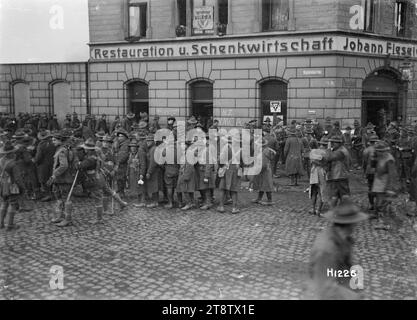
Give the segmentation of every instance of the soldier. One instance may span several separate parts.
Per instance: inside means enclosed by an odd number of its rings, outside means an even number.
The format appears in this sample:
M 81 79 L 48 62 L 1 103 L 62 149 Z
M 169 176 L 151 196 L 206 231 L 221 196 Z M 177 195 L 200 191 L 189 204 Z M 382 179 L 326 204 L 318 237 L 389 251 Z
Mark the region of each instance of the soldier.
M 57 119 L 57 115 L 55 113 L 52 118 L 51 116 L 50 120 L 49 118 L 47 129 L 51 132 L 59 131 L 60 129 L 60 127 Z
M 195 207 L 194 198 L 194 193 L 196 190 L 197 179 L 196 175 L 195 166 L 186 159 L 186 155 L 187 151 L 191 144 L 191 141 L 186 141 L 186 144 L 184 145 L 185 151 L 181 156 L 178 178 L 177 185 L 176 189 L 180 205 L 181 210 L 185 211 L 191 209 Z M 185 200 L 183 204 L 183 200 Z
M 400 133 L 400 137 L 397 143 L 397 150 L 394 154 L 397 166 L 397 172 L 399 173 L 401 184 L 401 190 L 404 191 L 407 189 L 407 185 L 410 183 L 411 173 L 411 168 L 413 164 L 412 160 L 413 158 L 413 153 L 410 136 L 408 134 L 412 132 L 407 128 L 401 128 Z
M 352 149 L 353 159 L 355 162 L 356 169 L 360 168 L 362 163 L 363 163 L 362 157 L 364 148 L 364 140 L 363 136 L 364 134 L 364 130 L 360 125 L 358 120 L 354 120 L 354 131 L 352 137 Z
M 78 117 L 78 114 L 75 112 L 73 112 L 71 124 L 71 128 L 75 130 L 80 127 L 82 123 L 81 122 Z
M 160 119 L 158 115 L 154 117 L 153 122 L 153 123 L 149 125 L 149 132 L 153 133 L 155 134 L 157 130 L 158 130 L 162 127 L 159 124 L 159 119 Z
M 128 132 L 130 132 L 132 129 L 133 124 L 136 122 L 135 119 L 135 114 L 131 112 L 129 112 L 123 120 L 123 128 Z
M 48 126 L 48 117 L 47 113 L 43 113 L 41 118 L 40 119 L 38 123 L 37 130 L 39 132 L 43 130 L 47 130 Z
M 352 128 L 349 126 L 348 125 L 343 133 L 344 147 L 348 150 L 350 157 L 351 160 L 353 156 L 352 149 L 352 135 L 351 137 Z M 351 163 L 349 163 L 349 169 L 351 169 Z
M 367 219 L 367 215 L 352 203 L 346 202 L 325 214 L 325 216 L 331 223 L 330 227 L 322 232 L 317 238 L 311 251 L 309 273 L 311 278 L 309 294 L 313 295 L 308 299 L 318 299 L 322 300 L 333 299 L 337 300 L 346 299 L 358 299 L 360 296 L 351 290 L 350 283 L 351 275 L 353 244 L 352 235 L 356 224 Z M 342 277 L 334 276 L 333 273 L 339 271 L 348 272 L 348 277 Z
M 302 159 L 303 147 L 302 143 L 299 138 L 296 137 L 296 132 L 294 129 L 287 132 L 288 136 L 286 140 L 284 149 L 284 153 L 286 168 L 286 172 L 291 179 L 290 185 L 294 186 L 298 186 L 298 178 L 303 175 L 303 168 Z
M 52 200 L 52 192 L 51 188 L 47 186 L 47 182 L 52 174 L 52 169 L 54 161 L 54 156 L 56 148 L 52 142 L 51 137 L 51 133 L 46 130 L 38 133 L 39 144 L 37 145 L 35 157 L 34 156 L 33 160 L 37 168 L 38 177 L 40 185 L 40 190 L 43 197 L 40 201 L 48 201 Z
M 376 213 L 378 224 L 375 228 L 387 228 L 388 226 L 382 221 L 381 221 L 384 216 L 389 213 L 389 207 L 392 199 L 396 194 L 398 187 L 398 181 L 394 158 L 390 153 L 390 149 L 387 143 L 380 140 L 375 146 L 376 157 L 377 162 L 375 170 L 375 174 L 372 189 L 372 193 L 374 193 L 376 197 Z
M 72 134 L 71 130 L 65 129 L 53 134 L 52 142 L 57 149 L 54 155 L 54 161 L 52 174 L 46 185 L 51 186 L 56 200 L 57 200 L 56 207 L 56 212 L 57 216 L 52 220 L 52 223 L 57 223 L 57 226 L 62 227 L 68 226 L 72 224 L 72 214 L 71 209 L 65 202 L 74 179 L 72 172 L 72 167 L 74 159 L 74 154 L 69 145 L 69 139 Z
M 110 133 L 116 132 L 115 131 L 121 123 L 120 116 L 116 116 L 113 122 L 111 127 L 111 131 Z
M 115 177 L 117 185 L 117 193 L 124 197 L 125 195 L 125 190 L 127 175 L 127 167 L 129 156 L 129 136 L 127 131 L 122 128 L 116 131 L 118 143 L 117 150 L 115 154 L 116 163 L 112 174 Z
M 305 136 L 301 139 L 303 146 L 303 167 L 306 172 L 307 172 L 308 178 L 309 180 L 310 178 L 310 173 L 311 169 L 310 160 L 310 151 L 313 149 L 317 149 L 318 147 L 318 143 L 317 141 L 313 136 L 314 133 L 310 128 L 305 130 Z
M 166 160 L 163 169 L 163 179 L 164 185 L 166 189 L 166 194 L 168 202 L 163 208 L 169 209 L 173 208 L 174 204 L 174 192 L 177 185 L 179 172 L 179 165 L 177 159 L 176 149 L 176 145 L 173 134 L 168 137 L 163 137 L 162 143 L 159 147 L 163 148 L 162 155 Z
M 137 197 L 138 193 L 138 177 L 139 161 L 137 157 L 138 145 L 138 141 L 134 138 L 132 138 L 128 146 L 129 146 L 129 154 L 128 165 L 127 176 L 129 189 L 127 197 L 132 199 Z
M 202 197 L 202 204 L 199 209 L 205 210 L 209 210 L 212 206 L 212 200 L 214 192 L 216 177 L 217 172 L 215 168 L 215 164 L 217 159 L 217 154 L 214 154 L 214 149 L 210 145 L 209 137 L 207 134 L 204 142 L 200 140 L 196 143 L 200 145 L 205 147 L 200 150 L 198 161 L 196 165 L 196 174 L 197 184 L 196 189 L 201 193 Z
M 159 191 L 162 190 L 162 171 L 160 165 L 156 162 L 155 158 L 155 154 L 156 146 L 154 140 L 154 134 L 150 133 L 149 134 L 146 139 L 148 151 L 147 154 L 147 160 L 146 183 L 146 189 L 149 197 L 152 201 L 145 207 L 149 208 L 153 208 L 158 207 L 159 195 Z
M 69 112 L 66 116 L 65 120 L 64 121 L 63 128 L 71 129 L 72 128 L 72 124 L 71 115 Z
M 268 146 L 268 141 L 264 138 L 262 141 L 262 153 L 260 154 L 262 166 L 260 173 L 254 177 L 253 182 L 253 189 L 258 191 L 258 198 L 251 202 L 264 205 L 272 205 L 272 192 L 274 191 L 272 171 L 271 166 L 271 162 L 275 155 L 276 151 Z M 267 198 L 267 202 L 263 202 L 262 199 L 264 193 L 266 193 Z
M 330 165 L 330 167 L 327 178 L 327 181 L 329 185 L 330 195 L 330 205 L 333 209 L 337 204 L 338 200 L 342 201 L 347 200 L 350 194 L 349 182 L 348 177 L 349 153 L 343 145 L 343 141 L 341 136 L 334 136 L 329 139 L 331 143 L 331 152 L 327 155 L 326 155 L 325 159 Z
M 104 131 L 105 133 L 109 133 L 109 127 L 106 118 L 106 114 L 102 114 L 101 118 L 97 121 L 97 123 L 95 127 L 95 131 L 97 132 L 100 131 Z
M 372 191 L 377 161 L 375 149 L 375 145 L 379 140 L 377 135 L 372 135 L 369 139 L 370 145 L 364 150 L 363 157 L 363 167 L 364 173 L 368 183 L 368 190 L 369 210 L 374 212 L 375 208 L 375 195 Z
M 15 170 L 12 169 L 16 166 L 15 159 L 15 153 L 18 149 L 8 140 L 0 149 L 0 196 L 2 200 L 0 208 L 0 229 L 5 228 L 5 219 L 8 213 L 8 222 L 6 230 L 9 231 L 19 228 L 14 223 L 14 217 L 18 207 L 18 199 L 20 192 L 15 175 Z
M 145 180 L 147 169 L 147 150 L 146 135 L 142 133 L 137 134 L 138 142 L 138 150 L 136 155 L 137 163 L 137 174 L 136 178 L 137 190 L 138 203 L 133 204 L 136 207 L 146 207 L 146 178 Z

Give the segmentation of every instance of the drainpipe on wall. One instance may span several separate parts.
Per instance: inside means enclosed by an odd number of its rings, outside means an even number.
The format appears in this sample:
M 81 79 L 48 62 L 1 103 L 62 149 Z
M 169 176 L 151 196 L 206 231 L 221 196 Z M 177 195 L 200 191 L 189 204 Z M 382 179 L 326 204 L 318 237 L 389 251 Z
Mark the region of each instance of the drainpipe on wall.
M 87 114 L 91 114 L 90 94 L 90 59 L 87 59 L 89 60 L 85 63 L 86 79 L 86 108 Z

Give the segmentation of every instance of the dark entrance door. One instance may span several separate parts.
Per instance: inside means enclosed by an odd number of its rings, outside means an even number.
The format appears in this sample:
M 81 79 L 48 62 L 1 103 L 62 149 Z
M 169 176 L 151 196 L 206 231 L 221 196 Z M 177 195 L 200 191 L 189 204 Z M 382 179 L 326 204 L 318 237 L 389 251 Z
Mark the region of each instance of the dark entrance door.
M 287 121 L 287 83 L 277 80 L 269 80 L 261 84 L 261 117 L 262 115 L 261 124 L 264 120 L 265 116 L 273 116 L 270 107 L 270 101 L 281 101 L 281 111 L 275 114 L 276 116 L 284 121 L 285 125 Z
M 397 119 L 397 107 L 395 97 L 390 99 L 375 99 L 363 100 L 365 113 L 364 118 L 364 126 L 369 122 L 373 123 L 376 127 L 375 130 L 379 137 L 384 136 L 386 124 L 392 121 Z
M 191 86 L 191 113 L 203 126 L 206 131 L 211 123 L 213 115 L 213 86 L 211 82 L 205 81 L 196 81 Z
M 380 137 L 384 136 L 386 124 L 392 121 L 396 121 L 399 114 L 399 82 L 395 74 L 387 70 L 380 70 L 382 71 L 375 72 L 364 80 L 363 84 L 362 101 L 362 125 L 365 126 L 368 122 L 372 122 L 376 126 L 375 130 Z
M 128 99 L 129 103 L 128 108 L 128 112 L 134 113 L 136 121 L 140 121 L 140 113 L 146 112 L 149 116 L 149 104 L 148 85 L 145 83 L 139 81 L 135 81 L 128 84 Z

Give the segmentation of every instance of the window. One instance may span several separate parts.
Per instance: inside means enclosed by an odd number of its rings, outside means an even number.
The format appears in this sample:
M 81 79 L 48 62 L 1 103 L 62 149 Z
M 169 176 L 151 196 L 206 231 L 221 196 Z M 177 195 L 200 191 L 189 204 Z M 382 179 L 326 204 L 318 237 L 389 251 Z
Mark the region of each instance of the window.
M 140 119 L 140 114 L 144 112 L 149 113 L 149 93 L 148 86 L 146 83 L 139 81 L 133 81 L 127 84 L 129 108 L 128 112 L 134 113 L 136 117 L 136 121 Z
M 372 32 L 374 31 L 375 17 L 375 11 L 376 13 L 375 6 L 375 0 L 365 0 L 361 3 L 363 4 L 364 12 L 364 31 Z
M 187 25 L 186 12 L 186 0 L 177 0 L 178 21 L 178 25 L 182 25 L 185 26 Z
M 397 1 L 395 4 L 395 21 L 394 23 L 396 31 L 397 36 L 405 36 L 406 18 L 406 11 L 407 3 L 402 1 Z
M 289 0 L 262 0 L 262 31 L 279 30 L 288 30 L 289 14 Z
M 146 37 L 147 21 L 147 3 L 140 2 L 133 0 L 129 0 L 129 31 L 128 38 L 135 38 Z
M 14 111 L 17 115 L 20 112 L 27 113 L 27 112 L 31 113 L 30 106 L 30 88 L 28 83 L 21 81 L 12 84 L 12 86 Z
M 218 10 L 219 18 L 218 23 L 221 24 L 227 25 L 228 23 L 228 0 L 218 0 Z
M 207 81 L 196 81 L 190 85 L 191 91 L 191 96 L 192 114 L 203 126 L 207 130 L 210 124 L 211 119 L 213 115 L 213 84 Z

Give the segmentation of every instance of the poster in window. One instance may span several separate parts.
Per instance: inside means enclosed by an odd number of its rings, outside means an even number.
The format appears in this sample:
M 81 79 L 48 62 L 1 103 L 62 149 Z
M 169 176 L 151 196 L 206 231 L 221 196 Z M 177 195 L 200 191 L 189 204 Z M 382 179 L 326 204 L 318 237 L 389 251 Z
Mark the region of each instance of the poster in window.
M 211 6 L 203 6 L 201 7 L 195 7 L 194 9 L 193 20 L 193 30 L 195 34 L 198 34 L 213 33 L 214 22 L 213 7 Z

